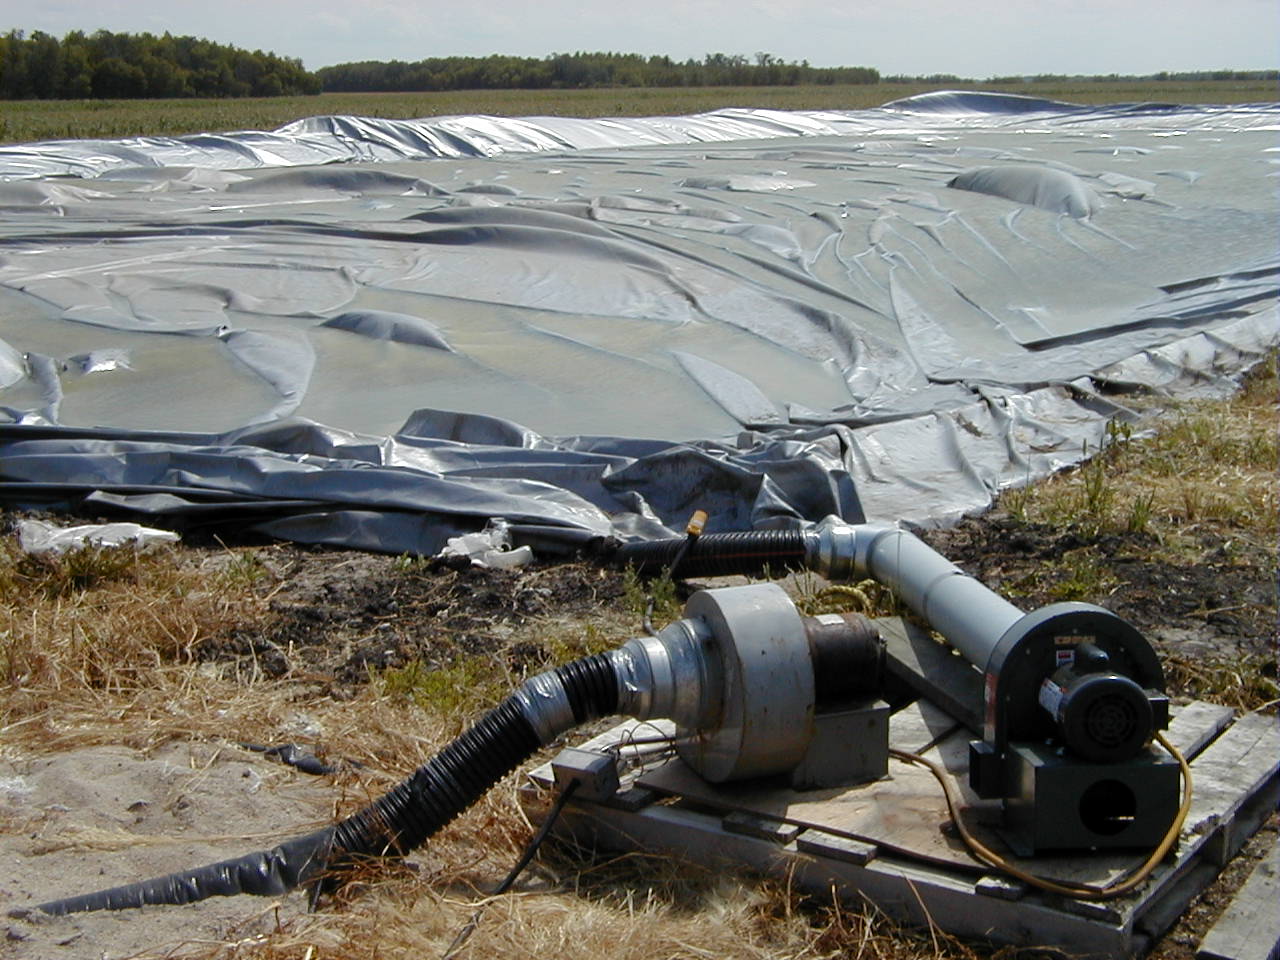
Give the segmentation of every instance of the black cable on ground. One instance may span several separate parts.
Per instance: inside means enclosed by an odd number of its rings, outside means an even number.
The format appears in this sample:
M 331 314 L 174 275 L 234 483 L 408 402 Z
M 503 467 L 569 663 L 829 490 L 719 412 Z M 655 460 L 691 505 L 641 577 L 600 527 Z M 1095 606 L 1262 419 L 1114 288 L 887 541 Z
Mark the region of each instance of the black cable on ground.
M 581 781 L 575 778 L 557 795 L 540 828 L 525 849 L 521 857 L 504 879 L 494 890 L 492 897 L 500 896 L 507 892 L 531 861 L 547 837 L 566 803 L 580 785 Z M 452 960 L 465 944 L 477 927 L 486 907 L 490 901 L 486 900 L 476 910 L 448 947 L 440 960 Z
M 312 753 L 297 744 L 291 743 L 270 746 L 245 742 L 239 742 L 239 746 L 250 751 L 279 759 L 284 764 L 292 766 L 302 772 L 317 776 L 335 773 L 337 768 L 324 763 Z
M 184 904 L 216 896 L 243 894 L 278 895 L 308 882 L 334 883 L 344 870 L 363 860 L 406 855 L 455 818 L 543 744 L 523 710 L 521 697 L 514 693 L 384 796 L 336 825 L 279 844 L 268 850 L 140 882 L 42 904 L 35 909 L 54 915 L 156 904 Z M 565 691 L 575 724 L 615 713 L 619 702 L 616 675 L 607 655 L 597 653 L 554 670 Z
M 678 557 L 680 577 L 714 576 L 760 573 L 766 566 L 774 570 L 804 568 L 806 554 L 805 537 L 801 531 L 785 530 L 766 530 L 712 534 L 704 534 L 692 542 L 687 538 L 634 542 L 621 545 L 613 556 L 614 564 L 622 567 L 631 566 L 642 575 L 655 576 L 670 568 Z

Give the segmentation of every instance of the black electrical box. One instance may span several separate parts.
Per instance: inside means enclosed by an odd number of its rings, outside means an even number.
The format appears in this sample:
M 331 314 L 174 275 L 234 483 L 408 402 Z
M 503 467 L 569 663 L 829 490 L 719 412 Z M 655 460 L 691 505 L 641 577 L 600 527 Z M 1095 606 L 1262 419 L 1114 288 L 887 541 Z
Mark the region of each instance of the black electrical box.
M 1154 848 L 1162 841 L 1178 811 L 1180 766 L 1176 760 L 1150 746 L 1125 763 L 1093 763 L 1062 755 L 1062 750 L 1039 744 L 1014 744 L 1008 755 L 1008 771 L 1012 776 L 1013 795 L 1006 798 L 1003 837 L 1019 856 L 1030 856 L 1052 850 L 1100 848 Z

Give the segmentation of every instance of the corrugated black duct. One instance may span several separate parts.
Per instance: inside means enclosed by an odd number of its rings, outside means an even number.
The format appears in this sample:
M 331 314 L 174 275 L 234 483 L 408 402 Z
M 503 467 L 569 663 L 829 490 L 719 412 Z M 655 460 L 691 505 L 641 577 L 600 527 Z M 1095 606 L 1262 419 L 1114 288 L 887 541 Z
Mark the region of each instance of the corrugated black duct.
M 525 699 L 514 693 L 386 795 L 336 825 L 282 843 L 272 849 L 157 878 L 42 904 L 35 909 L 54 915 L 156 904 L 184 904 L 212 897 L 241 894 L 278 895 L 305 883 L 326 881 L 361 859 L 406 855 L 463 812 L 543 744 L 579 723 L 618 712 L 618 684 L 607 654 L 597 654 L 557 668 L 554 672 L 566 695 L 574 722 L 541 738 L 525 712 Z
M 657 576 L 669 569 L 687 543 L 688 547 L 672 575 L 680 578 L 760 573 L 766 566 L 778 572 L 788 569 L 799 569 L 805 567 L 806 547 L 804 532 L 788 530 L 764 530 L 713 534 L 705 534 L 690 542 L 683 538 L 625 543 L 617 549 L 612 561 L 620 567 L 632 566 L 643 576 Z

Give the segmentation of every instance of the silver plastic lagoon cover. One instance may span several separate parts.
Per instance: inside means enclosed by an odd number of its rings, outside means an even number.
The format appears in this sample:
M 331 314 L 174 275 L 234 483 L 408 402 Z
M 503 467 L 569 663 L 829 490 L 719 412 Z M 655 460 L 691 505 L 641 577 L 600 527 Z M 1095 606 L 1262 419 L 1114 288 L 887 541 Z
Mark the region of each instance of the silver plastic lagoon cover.
M 1119 390 L 1218 390 L 1280 339 L 1277 305 L 1280 105 L 1084 107 L 997 94 L 930 94 L 869 111 L 785 112 L 737 109 L 690 117 L 603 119 L 452 117 L 407 121 L 318 116 L 272 132 L 0 146 L 0 492 L 8 502 L 167 518 L 176 525 L 235 524 L 274 536 L 391 551 L 435 552 L 447 537 L 502 516 L 536 549 L 570 549 L 598 536 L 670 536 L 697 506 L 710 511 L 712 531 L 794 525 L 826 515 L 935 524 L 984 507 L 1000 489 L 1049 473 L 1098 448 Z

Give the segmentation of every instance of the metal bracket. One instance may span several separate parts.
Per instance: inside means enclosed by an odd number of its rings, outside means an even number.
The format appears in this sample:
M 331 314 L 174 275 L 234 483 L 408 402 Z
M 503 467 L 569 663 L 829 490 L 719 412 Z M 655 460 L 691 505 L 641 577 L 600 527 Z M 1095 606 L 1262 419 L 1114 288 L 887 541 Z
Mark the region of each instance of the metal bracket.
M 616 758 L 612 755 L 575 748 L 564 748 L 551 762 L 556 789 L 560 792 L 577 780 L 576 797 L 597 802 L 606 802 L 618 792 L 620 784 Z

